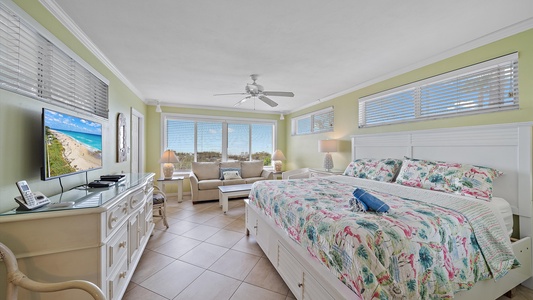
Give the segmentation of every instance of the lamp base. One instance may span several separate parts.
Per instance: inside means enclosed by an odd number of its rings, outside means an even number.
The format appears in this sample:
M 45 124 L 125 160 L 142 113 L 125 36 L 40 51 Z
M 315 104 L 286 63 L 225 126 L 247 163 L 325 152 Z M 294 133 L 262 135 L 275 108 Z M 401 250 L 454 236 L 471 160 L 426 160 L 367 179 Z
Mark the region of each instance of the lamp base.
M 163 170 L 164 178 L 167 179 L 171 179 L 173 176 L 174 169 L 174 165 L 171 163 L 164 163 L 163 166 Z
M 282 162 L 280 161 L 274 161 L 274 164 L 275 172 L 281 172 L 282 166 Z
M 331 154 L 326 152 L 324 160 L 324 164 L 323 165 L 326 170 L 327 171 L 329 172 L 334 166 Z

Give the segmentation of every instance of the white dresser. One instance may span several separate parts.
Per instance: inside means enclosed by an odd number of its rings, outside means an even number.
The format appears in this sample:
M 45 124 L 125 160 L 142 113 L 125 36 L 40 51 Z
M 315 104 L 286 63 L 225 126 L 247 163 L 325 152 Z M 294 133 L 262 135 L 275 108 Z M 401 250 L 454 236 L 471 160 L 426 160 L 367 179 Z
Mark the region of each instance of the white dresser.
M 121 299 L 137 265 L 154 227 L 152 216 L 153 173 L 145 174 L 127 174 L 125 181 L 110 188 L 83 190 L 72 190 L 50 198 L 52 202 L 61 202 L 74 201 L 73 205 L 66 207 L 45 208 L 30 212 L 20 212 L 10 211 L 0 214 L 0 241 L 9 247 L 17 257 L 20 270 L 34 280 L 45 282 L 54 282 L 75 279 L 88 280 L 98 285 L 109 299 Z M 75 290 L 41 294 L 36 298 L 32 297 L 27 291 L 19 288 L 19 299 L 91 299 L 86 293 Z M 0 291 L 6 291 L 6 274 L 4 264 L 0 262 Z M 0 292 L 0 299 L 4 299 L 5 294 Z

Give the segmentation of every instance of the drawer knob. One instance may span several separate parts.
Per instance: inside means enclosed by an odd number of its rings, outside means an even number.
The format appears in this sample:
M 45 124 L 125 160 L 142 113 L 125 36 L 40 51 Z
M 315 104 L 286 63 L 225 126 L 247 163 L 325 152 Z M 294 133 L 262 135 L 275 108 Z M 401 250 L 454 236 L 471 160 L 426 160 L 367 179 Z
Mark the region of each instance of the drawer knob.
M 120 243 L 119 244 L 119 248 L 125 248 L 127 244 L 127 243 L 128 242 L 124 241 Z
M 124 214 L 126 214 L 128 209 L 126 205 L 125 205 L 122 210 Z
M 125 278 L 126 276 L 126 272 L 122 272 L 119 274 L 119 278 Z
M 116 222 L 117 221 L 117 217 L 112 217 L 110 221 L 112 222 L 110 223 Z
M 302 283 L 298 283 L 298 287 L 302 288 L 301 287 L 304 285 Z

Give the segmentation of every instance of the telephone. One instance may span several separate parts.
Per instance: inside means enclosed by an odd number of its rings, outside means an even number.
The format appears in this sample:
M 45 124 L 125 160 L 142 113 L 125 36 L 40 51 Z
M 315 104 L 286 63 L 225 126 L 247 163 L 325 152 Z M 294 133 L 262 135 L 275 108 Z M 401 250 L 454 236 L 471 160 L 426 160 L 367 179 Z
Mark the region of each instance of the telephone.
M 16 184 L 22 196 L 15 197 L 15 201 L 19 204 L 18 210 L 30 210 L 35 209 L 50 203 L 50 200 L 46 196 L 39 192 L 33 193 L 29 187 L 29 186 L 25 180 L 16 182 Z

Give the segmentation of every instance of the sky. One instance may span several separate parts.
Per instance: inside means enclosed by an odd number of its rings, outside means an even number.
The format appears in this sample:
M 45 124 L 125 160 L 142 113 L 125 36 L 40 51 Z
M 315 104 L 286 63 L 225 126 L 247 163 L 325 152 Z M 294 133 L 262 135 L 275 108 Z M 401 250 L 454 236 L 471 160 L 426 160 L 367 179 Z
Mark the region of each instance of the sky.
M 53 129 L 61 130 L 65 130 L 98 135 L 102 135 L 102 125 L 99 123 L 80 118 L 57 112 L 49 110 L 44 110 L 45 125 Z

